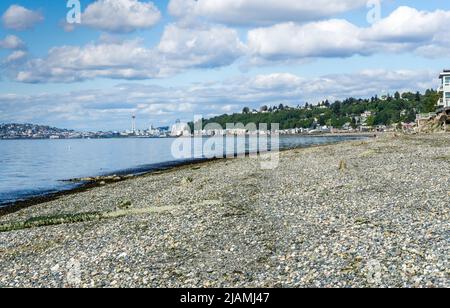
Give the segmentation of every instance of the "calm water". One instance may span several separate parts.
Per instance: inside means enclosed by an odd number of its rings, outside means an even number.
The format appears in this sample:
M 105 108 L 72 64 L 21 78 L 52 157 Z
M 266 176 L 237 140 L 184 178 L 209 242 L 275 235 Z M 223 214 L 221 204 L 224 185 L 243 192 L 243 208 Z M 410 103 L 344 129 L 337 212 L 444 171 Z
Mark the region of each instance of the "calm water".
M 61 180 L 117 173 L 133 173 L 153 170 L 158 164 L 173 163 L 179 163 L 190 159 L 182 159 L 174 157 L 171 150 L 174 139 L 85 139 L 81 140 L 0 140 L 0 205 L 29 197 L 67 189 L 74 188 L 74 184 L 69 184 Z M 282 149 L 343 141 L 352 137 L 311 137 L 287 136 L 281 138 L 280 145 Z

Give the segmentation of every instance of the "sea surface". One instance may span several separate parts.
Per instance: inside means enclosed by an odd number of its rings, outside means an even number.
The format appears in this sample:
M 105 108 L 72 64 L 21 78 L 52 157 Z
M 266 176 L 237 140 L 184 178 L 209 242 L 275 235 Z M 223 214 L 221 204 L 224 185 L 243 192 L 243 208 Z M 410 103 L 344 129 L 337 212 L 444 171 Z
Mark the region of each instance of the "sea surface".
M 209 158 L 220 151 L 241 153 L 247 151 L 254 152 L 249 138 L 237 137 L 234 143 L 241 142 L 247 146 L 237 151 L 235 146 L 224 150 L 210 146 L 221 142 L 211 142 L 211 138 L 205 138 L 195 144 L 188 138 L 183 140 L 167 138 L 144 139 L 140 138 L 114 139 L 39 140 L 0 140 L 0 207 L 12 202 L 38 196 L 75 188 L 77 184 L 64 181 L 69 179 L 114 174 L 136 174 L 150 171 L 163 167 L 175 166 L 193 160 Z M 280 149 L 303 147 L 343 141 L 351 139 L 359 139 L 362 137 L 342 137 L 338 136 L 324 137 L 302 136 L 281 136 L 279 144 Z M 189 151 L 189 142 L 192 146 L 190 154 L 180 157 L 181 149 Z M 216 141 L 223 138 L 216 137 Z

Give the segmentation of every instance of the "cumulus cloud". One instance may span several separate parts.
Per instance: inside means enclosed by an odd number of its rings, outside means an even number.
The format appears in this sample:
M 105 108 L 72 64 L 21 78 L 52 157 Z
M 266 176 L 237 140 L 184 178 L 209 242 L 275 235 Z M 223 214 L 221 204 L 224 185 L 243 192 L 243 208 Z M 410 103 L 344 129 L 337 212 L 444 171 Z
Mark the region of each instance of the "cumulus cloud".
M 157 69 L 151 69 L 151 64 L 155 62 L 155 54 L 150 50 L 143 47 L 140 42 L 135 40 L 121 43 L 111 43 L 97 44 L 91 43 L 83 47 L 67 46 L 52 48 L 49 52 L 46 58 L 31 59 L 17 74 L 16 80 L 22 82 L 36 83 L 43 82 L 73 82 L 100 77 L 132 79 L 148 78 L 159 75 Z
M 297 87 L 302 81 L 302 80 L 299 76 L 288 73 L 272 73 L 274 74 L 263 75 L 259 75 L 252 79 L 251 82 L 252 87 L 259 89 L 273 89 L 273 88 L 277 89 Z
M 21 82 L 34 83 L 57 82 L 75 82 L 98 78 L 107 78 L 133 80 L 169 77 L 189 69 L 209 69 L 231 65 L 239 61 L 243 67 L 260 64 L 286 63 L 301 63 L 319 58 L 344 58 L 356 55 L 368 56 L 379 53 L 413 53 L 429 57 L 448 57 L 450 53 L 450 39 L 447 32 L 450 27 L 450 11 L 439 10 L 432 12 L 422 11 L 407 7 L 399 7 L 387 17 L 369 27 L 360 27 L 342 19 L 334 19 L 303 23 L 287 22 L 253 29 L 248 31 L 246 42 L 241 42 L 237 30 L 221 25 L 194 21 L 181 21 L 166 25 L 159 43 L 151 48 L 146 46 L 141 39 L 129 40 L 105 39 L 82 46 L 64 46 L 52 48 L 46 57 L 32 59 L 20 66 L 13 66 L 14 79 Z M 193 5 L 190 1 L 185 5 Z
M 173 24 L 166 27 L 159 45 L 154 48 L 146 48 L 141 40 L 116 41 L 112 40 L 99 43 L 91 43 L 82 47 L 70 46 L 57 47 L 50 50 L 46 58 L 33 59 L 26 63 L 16 74 L 16 81 L 33 83 L 48 82 L 73 82 L 96 78 L 133 79 L 146 79 L 166 77 L 191 68 L 215 68 L 231 64 L 243 54 L 243 46 L 238 37 L 236 31 L 221 26 L 213 27 L 185 28 Z
M 368 47 L 364 42 L 359 39 L 361 29 L 344 20 L 330 20 L 326 21 L 318 22 L 301 25 L 292 22 L 280 24 L 267 28 L 260 28 L 249 31 L 248 36 L 248 45 L 250 53 L 254 57 L 259 57 L 269 60 L 285 60 L 294 58 L 329 57 L 345 57 L 357 54 L 365 54 L 369 52 Z
M 450 11 L 439 10 L 432 12 L 421 11 L 408 7 L 399 7 L 391 15 L 367 28 L 357 26 L 345 20 L 336 19 L 304 24 L 300 24 L 292 22 L 279 24 L 268 27 L 253 29 L 248 32 L 248 45 L 251 59 L 256 62 L 260 60 L 272 61 L 289 60 L 299 60 L 307 58 L 334 57 L 350 57 L 356 55 L 369 55 L 381 52 L 401 53 L 406 52 L 415 52 L 422 55 L 431 56 L 436 53 L 442 56 L 450 50 L 450 40 L 448 36 L 448 30 L 450 26 Z
M 369 97 L 383 93 L 399 91 L 401 92 L 423 90 L 434 87 L 438 84 L 437 77 L 437 72 L 425 70 L 398 70 L 373 69 L 345 74 L 330 74 L 311 78 L 307 78 L 290 73 L 276 73 L 256 76 L 244 79 L 238 79 L 233 82 L 227 83 L 228 91 L 237 95 L 234 100 L 241 103 L 278 105 L 278 103 L 285 103 L 292 106 L 296 106 L 300 102 L 306 102 L 315 103 L 326 99 L 333 100 L 344 99 L 350 97 Z
M 8 64 L 17 63 L 24 60 L 27 56 L 27 52 L 22 50 L 17 50 L 13 52 L 3 61 Z
M 0 40 L 0 48 L 5 49 L 20 49 L 25 48 L 25 44 L 21 39 L 16 36 L 12 35 L 8 35 L 2 40 Z
M 447 31 L 450 27 L 450 11 L 437 10 L 433 12 L 422 11 L 409 7 L 398 7 L 391 15 L 375 24 L 370 28 L 363 31 L 361 35 L 361 39 L 369 43 L 376 43 L 381 44 L 383 48 L 395 51 L 416 50 L 417 52 L 433 57 L 432 51 L 437 51 L 442 48 L 450 55 L 450 38 Z
M 225 113 L 240 112 L 243 107 L 257 108 L 263 105 L 277 105 L 281 103 L 292 106 L 305 102 L 313 103 L 327 99 L 332 100 L 350 97 L 370 97 L 377 94 L 398 91 L 411 91 L 424 90 L 438 85 L 438 72 L 423 70 L 418 71 L 408 70 L 388 70 L 378 69 L 346 74 L 334 74 L 311 78 L 306 78 L 290 73 L 279 73 L 235 78 L 221 82 L 195 84 L 177 87 L 166 87 L 133 83 L 121 84 L 109 89 L 82 91 L 63 94 L 36 94 L 30 95 L 0 94 L 0 122 L 16 121 L 42 123 L 84 129 L 128 129 L 130 115 L 135 113 L 146 126 L 150 123 L 170 125 L 178 118 L 187 121 L 192 120 L 195 113 L 208 117 Z
M 105 31 L 126 33 L 141 29 L 151 28 L 161 20 L 161 14 L 160 12 L 153 2 L 147 2 L 136 0 L 97 0 L 96 2 L 89 4 L 83 13 L 81 19 L 82 25 Z
M 239 39 L 237 31 L 221 26 L 212 26 L 198 25 L 194 27 L 185 27 L 175 24 L 173 24 L 166 27 L 163 36 L 157 48 L 158 52 L 164 59 L 166 63 L 166 67 L 169 71 L 173 69 L 177 70 L 188 67 L 195 68 L 214 68 L 233 64 L 236 60 L 244 54 L 245 45 Z
M 197 17 L 206 19 L 210 21 L 215 22 L 236 25 L 265 25 L 290 21 L 305 22 L 328 17 L 360 7 L 365 6 L 367 2 L 366 0 L 298 0 L 294 1 L 290 0 L 229 0 L 225 1 L 221 0 L 171 0 L 169 4 L 169 12 L 174 16 L 181 18 L 188 18 Z
M 429 42 L 430 39 L 433 39 L 437 36 L 441 36 L 446 37 L 444 30 L 447 30 L 450 25 L 450 11 L 437 10 L 433 12 L 421 11 L 414 8 L 404 6 L 396 9 L 392 14 L 376 23 L 369 29 L 367 29 L 363 35 L 364 39 L 369 40 L 387 42 L 403 42 L 408 43 Z
M 44 18 L 42 14 L 38 12 L 33 11 L 21 6 L 17 5 L 11 5 L 3 15 L 1 19 L 3 24 L 5 28 L 13 30 L 20 31 L 26 30 L 34 27 L 38 23 L 44 20 Z

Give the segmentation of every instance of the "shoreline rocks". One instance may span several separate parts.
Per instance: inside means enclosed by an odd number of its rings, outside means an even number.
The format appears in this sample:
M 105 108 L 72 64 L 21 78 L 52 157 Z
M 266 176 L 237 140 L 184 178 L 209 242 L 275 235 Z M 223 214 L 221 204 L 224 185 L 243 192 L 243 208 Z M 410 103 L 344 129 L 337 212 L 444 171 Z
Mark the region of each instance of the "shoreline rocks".
M 103 182 L 107 183 L 123 181 L 135 177 L 135 175 L 131 174 L 127 174 L 129 175 L 117 175 L 99 176 L 93 177 L 77 178 L 65 180 L 62 181 L 64 182 L 79 183 L 99 183 Z

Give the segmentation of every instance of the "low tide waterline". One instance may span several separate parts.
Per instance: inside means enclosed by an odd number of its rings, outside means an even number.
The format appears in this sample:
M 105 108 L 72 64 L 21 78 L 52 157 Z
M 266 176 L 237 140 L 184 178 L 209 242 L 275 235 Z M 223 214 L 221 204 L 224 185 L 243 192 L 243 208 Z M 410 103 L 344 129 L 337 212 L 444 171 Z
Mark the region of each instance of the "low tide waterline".
M 114 174 L 135 174 L 147 172 L 164 167 L 177 166 L 191 161 L 204 159 L 212 153 L 206 153 L 188 158 L 178 158 L 173 156 L 172 145 L 176 139 L 164 138 L 158 139 L 128 138 L 126 139 L 86 139 L 64 140 L 0 140 L 0 207 L 7 205 L 20 200 L 76 188 L 79 184 L 64 182 L 69 179 Z M 280 136 L 279 146 L 281 150 L 286 149 L 333 143 L 349 140 L 366 138 L 362 136 Z M 249 141 L 246 137 L 246 148 L 240 150 L 235 154 L 240 154 L 244 151 L 249 151 Z M 204 138 L 203 145 L 211 139 Z

